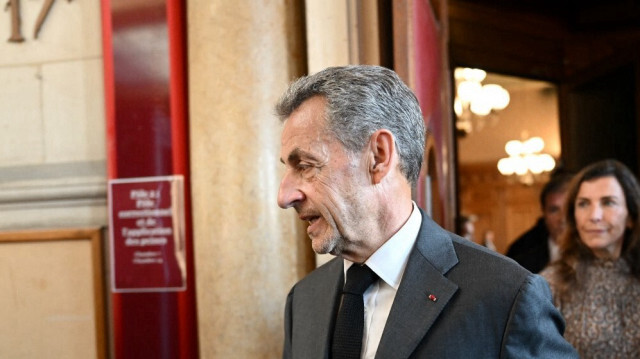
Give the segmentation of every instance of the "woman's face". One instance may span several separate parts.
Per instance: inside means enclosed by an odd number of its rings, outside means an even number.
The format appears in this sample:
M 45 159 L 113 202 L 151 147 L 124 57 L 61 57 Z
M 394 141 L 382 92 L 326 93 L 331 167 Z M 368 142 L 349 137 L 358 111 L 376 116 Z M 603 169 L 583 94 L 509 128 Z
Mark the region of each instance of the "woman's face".
M 597 257 L 616 259 L 620 256 L 625 230 L 633 225 L 629 215 L 623 190 L 617 179 L 612 176 L 606 176 L 581 183 L 574 205 L 575 209 L 575 219 L 577 228 L 581 241 L 592 250 Z

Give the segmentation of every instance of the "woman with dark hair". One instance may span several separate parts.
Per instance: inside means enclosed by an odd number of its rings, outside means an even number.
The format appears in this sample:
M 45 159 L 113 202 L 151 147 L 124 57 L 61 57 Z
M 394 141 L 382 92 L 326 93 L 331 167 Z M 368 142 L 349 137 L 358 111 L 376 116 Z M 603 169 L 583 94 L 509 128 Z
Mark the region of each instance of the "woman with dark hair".
M 627 167 L 615 160 L 604 160 L 588 166 L 575 176 L 569 187 L 566 205 L 566 230 L 561 239 L 561 257 L 540 273 L 550 284 L 555 304 L 562 313 L 566 321 L 565 338 L 575 346 L 582 358 L 640 358 L 640 229 L 638 225 L 640 205 L 640 187 L 635 177 Z

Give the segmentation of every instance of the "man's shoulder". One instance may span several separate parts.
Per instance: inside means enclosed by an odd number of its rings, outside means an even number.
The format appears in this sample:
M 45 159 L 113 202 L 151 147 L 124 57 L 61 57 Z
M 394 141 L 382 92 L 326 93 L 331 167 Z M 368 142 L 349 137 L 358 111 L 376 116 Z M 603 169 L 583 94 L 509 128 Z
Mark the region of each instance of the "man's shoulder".
M 529 273 L 526 269 L 522 268 L 518 263 L 511 258 L 497 252 L 475 243 L 471 243 L 468 241 L 458 241 L 454 240 L 453 243 L 461 265 L 479 265 L 489 270 L 495 269 L 500 270 L 508 269 L 512 271 L 521 272 L 525 274 Z
M 492 288 L 499 288 L 499 290 L 512 291 L 518 291 L 521 286 L 531 277 L 531 273 L 512 259 L 473 243 L 469 243 L 454 240 L 453 242 L 456 253 L 459 259 L 458 263 L 447 276 L 461 287 L 472 287 L 482 291 Z
M 521 273 L 525 277 L 529 272 L 507 257 L 494 251 L 446 230 L 433 222 L 427 219 L 416 243 L 416 247 L 433 267 L 437 269 L 446 276 L 449 271 L 473 273 L 479 275 L 498 273 Z

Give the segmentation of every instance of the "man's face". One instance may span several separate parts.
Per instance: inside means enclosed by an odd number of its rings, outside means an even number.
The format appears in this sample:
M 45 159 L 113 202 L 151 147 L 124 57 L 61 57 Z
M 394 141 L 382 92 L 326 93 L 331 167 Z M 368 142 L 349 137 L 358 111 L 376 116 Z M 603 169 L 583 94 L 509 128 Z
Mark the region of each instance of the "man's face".
M 308 222 L 307 232 L 312 241 L 312 247 L 316 253 L 328 253 L 339 255 L 353 250 L 353 244 L 367 236 L 366 222 L 362 220 L 367 211 L 362 190 L 368 179 L 366 166 L 361 155 L 348 153 L 341 143 L 325 129 L 325 98 L 316 95 L 302 103 L 287 120 L 282 133 L 280 159 L 287 167 L 280 185 L 278 196 L 278 203 L 281 208 L 294 207 L 301 219 Z
M 543 211 L 544 220 L 551 237 L 555 240 L 561 235 L 565 227 L 564 210 L 563 206 L 566 198 L 566 191 L 562 191 L 560 192 L 553 192 L 546 195 Z

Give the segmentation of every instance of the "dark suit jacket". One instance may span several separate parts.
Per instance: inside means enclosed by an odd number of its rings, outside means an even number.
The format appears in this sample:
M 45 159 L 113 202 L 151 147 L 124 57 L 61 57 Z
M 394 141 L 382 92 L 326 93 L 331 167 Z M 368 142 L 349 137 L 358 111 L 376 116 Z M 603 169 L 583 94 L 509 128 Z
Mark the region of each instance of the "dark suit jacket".
M 511 260 L 444 230 L 423 213 L 423 222 L 389 315 L 375 358 L 546 358 L 579 358 L 573 348 L 563 339 L 564 321 L 552 303 L 550 291 L 544 279 L 527 271 Z M 343 259 L 335 258 L 311 273 L 292 288 L 287 299 L 285 314 L 285 336 L 283 358 L 330 358 L 331 335 L 343 282 Z M 430 295 L 436 296 L 437 301 L 429 300 Z
M 550 234 L 544 222 L 544 218 L 540 218 L 534 226 L 515 240 L 510 246 L 506 254 L 509 257 L 513 259 L 525 268 L 533 273 L 538 273 L 547 266 L 550 260 L 548 241 Z

